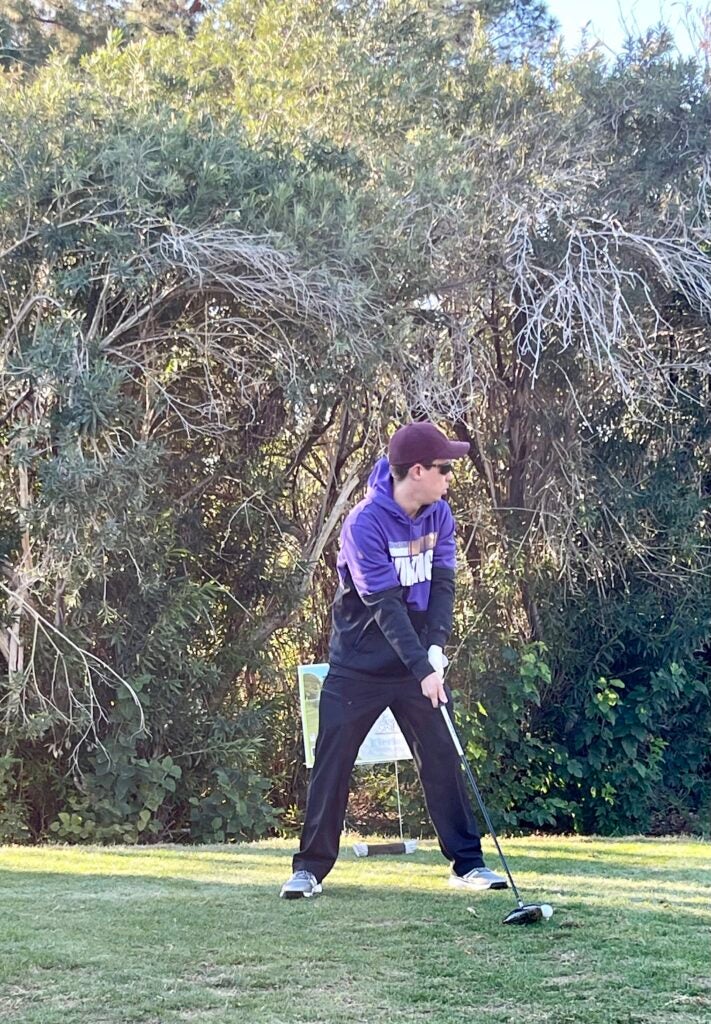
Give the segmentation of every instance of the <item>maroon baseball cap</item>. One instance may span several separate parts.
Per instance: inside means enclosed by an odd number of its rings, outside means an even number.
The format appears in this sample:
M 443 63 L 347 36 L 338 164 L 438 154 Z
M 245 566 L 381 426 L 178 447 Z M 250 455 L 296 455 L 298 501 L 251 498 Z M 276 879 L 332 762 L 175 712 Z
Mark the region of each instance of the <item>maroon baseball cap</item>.
M 440 459 L 455 459 L 463 457 L 468 453 L 470 447 L 469 443 L 449 440 L 443 431 L 430 422 L 415 422 L 400 427 L 390 439 L 388 450 L 388 458 L 391 465 L 424 464 Z

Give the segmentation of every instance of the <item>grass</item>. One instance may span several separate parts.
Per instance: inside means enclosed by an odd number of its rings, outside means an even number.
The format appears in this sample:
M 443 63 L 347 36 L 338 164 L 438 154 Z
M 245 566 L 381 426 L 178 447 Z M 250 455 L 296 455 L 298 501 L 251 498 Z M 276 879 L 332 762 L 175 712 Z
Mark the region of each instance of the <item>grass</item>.
M 531 838 L 506 841 L 512 869 L 525 898 L 552 902 L 556 911 L 551 921 L 526 928 L 502 927 L 501 918 L 515 905 L 511 892 L 461 893 L 446 887 L 447 867 L 433 843 L 427 841 L 414 855 L 356 860 L 347 844 L 320 898 L 288 902 L 276 898 L 279 885 L 289 875 L 292 843 L 277 840 L 242 846 L 124 848 L 0 847 L 0 1021 L 4 1024 L 204 1024 L 451 1024 L 462 1021 L 490 1024 L 583 1024 L 709 1024 L 711 1020 L 711 844 L 692 840 Z

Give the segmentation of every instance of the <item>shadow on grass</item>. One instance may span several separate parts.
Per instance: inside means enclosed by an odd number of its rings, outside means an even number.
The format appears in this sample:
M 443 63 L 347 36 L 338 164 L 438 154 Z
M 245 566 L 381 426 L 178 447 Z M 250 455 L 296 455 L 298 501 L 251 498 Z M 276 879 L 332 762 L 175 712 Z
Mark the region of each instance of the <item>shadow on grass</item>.
M 551 841 L 551 850 L 548 856 L 557 857 L 569 855 L 582 860 L 606 860 L 623 861 L 629 860 L 642 861 L 658 861 L 666 855 L 664 851 L 668 850 L 668 856 L 678 858 L 680 844 L 658 845 L 648 850 L 643 847 L 629 851 L 607 846 L 601 840 L 599 849 L 587 849 L 587 845 L 579 847 L 574 844 L 562 844 Z M 523 855 L 534 856 L 545 859 L 547 853 L 544 847 L 538 845 L 527 848 L 520 840 L 512 842 L 500 838 L 502 845 L 506 844 Z M 690 851 L 689 855 L 701 862 L 711 863 L 711 843 L 689 843 Z
M 653 863 L 644 863 L 643 859 L 632 856 L 611 858 L 591 855 L 565 857 L 555 856 L 548 858 L 539 852 L 530 853 L 514 848 L 508 851 L 504 846 L 504 853 L 511 867 L 516 864 L 523 865 L 526 871 L 543 871 L 550 874 L 571 873 L 582 875 L 599 876 L 602 880 L 609 875 L 624 878 L 638 877 L 641 873 L 652 877 L 673 876 L 674 880 L 711 884 L 711 866 L 700 863 L 691 867 L 680 866 L 678 862 L 665 864 Z
M 135 902 L 180 900 L 209 902 L 217 898 L 224 907 L 224 898 L 233 895 L 252 904 L 255 898 L 277 905 L 279 889 L 289 870 L 267 882 L 250 877 L 254 863 L 240 865 L 238 857 L 225 859 L 236 872 L 229 878 L 204 878 L 178 874 L 88 873 L 64 869 L 59 865 L 52 871 L 0 867 L 0 892 L 7 899 L 24 897 L 28 890 L 37 894 L 54 892 L 67 902 L 124 903 L 135 906 Z M 623 905 L 643 917 L 649 926 L 650 915 L 662 920 L 678 918 L 680 912 L 687 911 L 697 920 L 711 925 L 711 907 L 707 898 L 684 888 L 684 882 L 699 880 L 675 877 L 675 886 L 655 889 L 656 870 L 634 880 L 648 892 L 632 890 L 629 876 L 617 873 L 600 877 L 600 886 L 587 886 L 594 873 L 581 873 L 577 864 L 571 860 L 572 873 L 535 872 L 535 881 L 522 888 L 523 901 L 556 903 L 556 892 L 559 888 L 565 895 L 559 899 L 564 914 L 569 915 L 577 910 L 585 919 L 595 915 L 590 903 L 616 914 Z M 495 905 L 502 915 L 517 905 L 512 890 L 483 893 L 470 893 L 448 889 L 444 876 L 434 879 L 434 885 L 422 884 L 411 871 L 375 883 L 366 876 L 357 882 L 338 879 L 338 866 L 324 884 L 324 894 L 315 900 L 281 901 L 282 907 L 305 906 L 324 901 L 330 906 L 336 902 L 345 909 L 376 896 L 382 906 L 451 907 L 464 914 L 472 903 L 473 917 L 486 913 Z M 341 866 L 347 870 L 353 866 L 352 861 Z M 379 868 L 383 869 L 385 858 L 379 858 Z M 367 866 L 360 860 L 359 869 Z M 408 868 L 418 867 L 411 861 Z
M 58 856 L 71 855 L 80 851 L 93 856 L 127 858 L 134 859 L 138 857 L 173 857 L 183 859 L 187 857 L 194 857 L 230 861 L 237 857 L 262 857 L 267 856 L 286 859 L 290 859 L 298 847 L 298 839 L 280 849 L 270 844 L 274 841 L 247 843 L 236 843 L 232 846 L 220 845 L 191 845 L 167 844 L 120 846 L 87 846 L 47 845 L 27 847 L 5 847 L 31 855 L 42 856 L 50 852 Z M 0 858 L 4 848 L 0 847 Z

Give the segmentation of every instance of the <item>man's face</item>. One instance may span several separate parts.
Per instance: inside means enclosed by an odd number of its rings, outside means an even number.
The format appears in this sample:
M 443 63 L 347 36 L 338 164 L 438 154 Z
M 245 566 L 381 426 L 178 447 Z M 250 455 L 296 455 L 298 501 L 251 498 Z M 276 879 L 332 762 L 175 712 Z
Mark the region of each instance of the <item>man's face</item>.
M 417 495 L 422 505 L 430 504 L 444 497 L 453 478 L 453 464 L 443 458 L 427 464 L 417 464 L 413 469 L 418 490 Z

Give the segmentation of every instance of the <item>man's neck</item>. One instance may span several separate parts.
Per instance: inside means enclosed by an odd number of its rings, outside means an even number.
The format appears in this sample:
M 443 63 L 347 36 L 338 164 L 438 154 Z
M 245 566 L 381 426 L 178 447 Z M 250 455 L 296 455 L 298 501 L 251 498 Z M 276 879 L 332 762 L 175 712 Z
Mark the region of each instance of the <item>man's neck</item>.
M 421 507 L 421 503 L 412 493 L 407 480 L 403 481 L 393 480 L 393 499 L 410 518 L 414 518 Z

